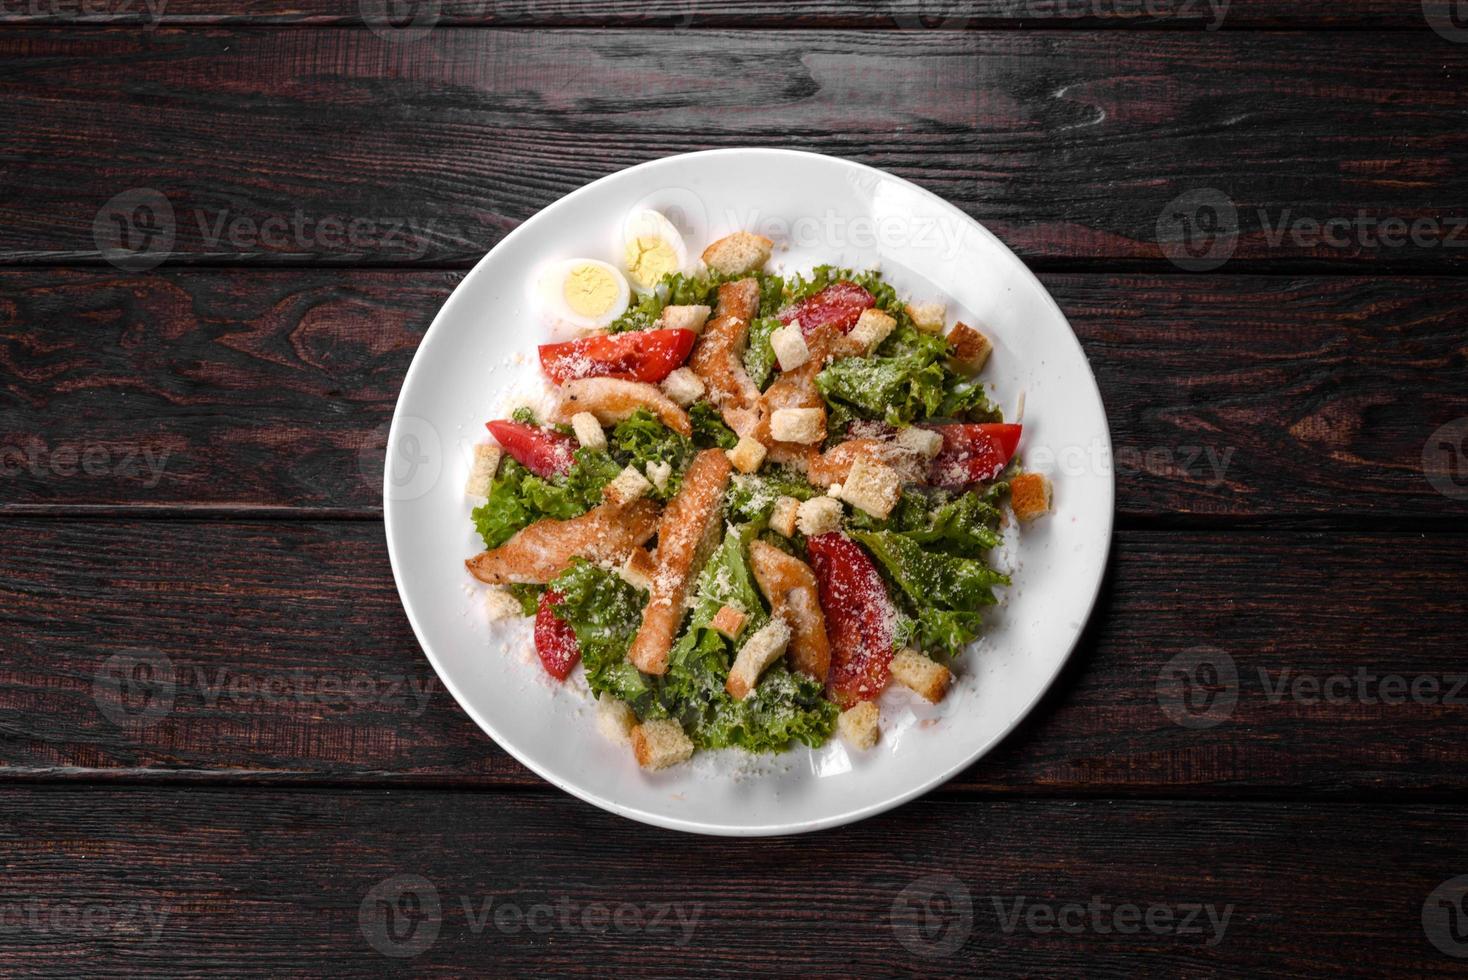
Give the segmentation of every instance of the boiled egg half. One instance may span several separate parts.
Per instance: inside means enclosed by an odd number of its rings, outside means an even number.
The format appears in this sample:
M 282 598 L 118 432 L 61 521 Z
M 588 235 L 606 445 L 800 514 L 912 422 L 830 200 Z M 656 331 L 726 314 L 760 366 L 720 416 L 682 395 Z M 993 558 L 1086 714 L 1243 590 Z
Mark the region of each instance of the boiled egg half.
M 623 224 L 624 265 L 633 284 L 640 290 L 651 291 L 665 274 L 683 271 L 687 266 L 688 253 L 684 238 L 675 225 L 660 212 L 650 209 L 638 209 L 629 213 Z
M 554 319 L 582 329 L 605 328 L 628 308 L 630 298 L 630 289 L 627 280 L 620 271 L 608 263 L 594 259 L 576 258 L 553 263 L 540 278 L 540 296 L 547 313 Z

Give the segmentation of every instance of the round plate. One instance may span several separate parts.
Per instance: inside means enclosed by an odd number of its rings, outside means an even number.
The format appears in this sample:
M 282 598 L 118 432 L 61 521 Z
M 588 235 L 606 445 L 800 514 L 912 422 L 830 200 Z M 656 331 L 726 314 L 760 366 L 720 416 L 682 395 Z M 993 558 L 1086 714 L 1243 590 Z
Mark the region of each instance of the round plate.
M 993 748 L 1028 713 L 1063 667 L 1095 602 L 1107 560 L 1114 500 L 1109 429 L 1097 385 L 1069 323 L 1040 283 L 996 237 L 956 208 L 907 181 L 849 161 L 788 150 L 730 149 L 673 156 L 610 175 L 566 196 L 518 227 L 476 265 L 436 316 L 407 373 L 390 429 L 384 495 L 386 534 L 395 580 L 414 632 L 446 688 L 480 727 L 523 764 L 560 788 L 609 811 L 658 826 L 708 834 L 763 835 L 802 832 L 848 823 L 898 805 L 951 778 Z M 539 388 L 535 346 L 546 338 L 533 302 L 536 270 L 549 260 L 578 256 L 617 261 L 618 229 L 629 210 L 642 205 L 660 209 L 684 230 L 691 254 L 730 230 L 755 230 L 777 241 L 772 268 L 801 272 L 823 263 L 880 270 L 911 301 L 947 301 L 949 318 L 985 326 L 995 345 L 983 377 L 1010 419 L 1024 397 L 1022 457 L 1027 468 L 1052 475 L 1055 513 L 1009 535 L 997 557 L 1014 575 L 982 638 L 955 663 L 955 688 L 941 704 L 931 707 L 900 688 L 883 695 L 881 741 L 869 752 L 848 751 L 837 737 L 823 748 L 759 757 L 735 751 L 697 754 L 691 762 L 655 774 L 640 770 L 628 749 L 601 738 L 579 669 L 563 686 L 548 679 L 534 657 L 527 621 L 491 624 L 463 561 L 480 550 L 464 488 L 474 445 L 487 440 L 483 422 L 502 415 L 512 394 Z

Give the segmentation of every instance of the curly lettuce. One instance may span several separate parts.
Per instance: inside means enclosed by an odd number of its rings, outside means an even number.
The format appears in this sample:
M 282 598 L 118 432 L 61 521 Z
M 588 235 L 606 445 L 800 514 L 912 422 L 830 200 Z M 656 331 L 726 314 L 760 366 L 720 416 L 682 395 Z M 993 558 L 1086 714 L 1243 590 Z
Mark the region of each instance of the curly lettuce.
M 545 518 L 569 519 L 580 515 L 600 502 L 602 488 L 619 474 L 623 467 L 606 452 L 582 448 L 575 451 L 573 467 L 565 474 L 547 479 L 536 476 L 515 460 L 507 458 L 502 462 L 484 503 L 472 511 L 471 518 L 487 549 L 497 548 L 525 526 Z

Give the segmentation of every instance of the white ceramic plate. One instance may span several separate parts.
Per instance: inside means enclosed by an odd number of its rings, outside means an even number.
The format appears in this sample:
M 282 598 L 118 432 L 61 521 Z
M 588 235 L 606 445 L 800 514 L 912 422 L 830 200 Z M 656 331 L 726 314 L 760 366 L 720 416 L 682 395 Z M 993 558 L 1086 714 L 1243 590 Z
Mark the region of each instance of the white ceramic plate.
M 669 157 L 610 175 L 568 195 L 520 226 L 478 263 L 436 316 L 407 373 L 389 433 L 385 498 L 386 535 L 395 579 L 411 625 L 442 682 L 469 715 L 514 757 L 553 784 L 611 812 L 663 827 L 710 834 L 763 835 L 802 832 L 848 823 L 897 806 L 957 774 L 995 746 L 1028 713 L 1057 675 L 1076 642 L 1098 593 L 1108 553 L 1114 498 L 1109 430 L 1094 376 L 1063 314 L 1039 282 L 997 238 L 953 206 L 909 182 L 849 161 L 795 151 L 735 148 Z M 959 660 L 954 691 L 937 707 L 896 689 L 884 695 L 882 741 L 867 753 L 848 753 L 838 741 L 769 758 L 735 752 L 701 753 L 690 763 L 657 774 L 640 771 L 627 749 L 599 737 L 579 670 L 564 686 L 548 680 L 534 658 L 527 621 L 489 625 L 479 589 L 462 566 L 480 548 L 463 491 L 473 444 L 486 440 L 483 422 L 503 415 L 510 394 L 539 388 L 535 344 L 546 340 L 532 301 L 534 272 L 546 261 L 580 255 L 617 262 L 618 228 L 633 206 L 658 207 L 684 229 L 694 256 L 713 238 L 741 227 L 776 239 L 775 267 L 798 272 L 826 262 L 863 268 L 875 265 L 913 301 L 948 299 L 950 317 L 987 326 L 996 346 L 984 376 L 1009 418 L 1024 393 L 1022 456 L 1027 467 L 1053 475 L 1056 512 L 1009 539 L 1000 555 L 1015 577 L 983 638 Z

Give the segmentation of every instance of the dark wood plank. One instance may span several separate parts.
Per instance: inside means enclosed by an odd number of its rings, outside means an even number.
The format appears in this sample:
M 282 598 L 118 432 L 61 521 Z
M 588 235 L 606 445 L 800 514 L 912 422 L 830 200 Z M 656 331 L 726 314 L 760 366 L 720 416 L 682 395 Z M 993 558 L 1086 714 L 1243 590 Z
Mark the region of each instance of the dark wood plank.
M 371 31 L 127 30 L 26 30 L 0 37 L 0 94 L 12 117 L 0 145 L 10 192 L 0 204 L 0 262 L 96 262 L 141 198 L 116 196 L 150 189 L 168 200 L 175 241 L 149 236 L 140 217 L 133 244 L 174 252 L 189 262 L 468 264 L 534 211 L 589 180 L 638 162 L 686 150 L 747 145 L 796 146 L 858 159 L 912 178 L 984 221 L 1028 260 L 1043 263 L 1114 261 L 1165 266 L 1162 239 L 1174 255 L 1232 256 L 1233 269 L 1468 269 L 1468 217 L 1456 212 L 1468 193 L 1468 172 L 1452 164 L 1468 150 L 1468 92 L 1454 80 L 1468 72 L 1468 46 L 1422 33 L 948 32 L 496 31 L 444 28 L 419 45 L 394 44 Z M 1238 236 L 1195 231 L 1218 223 L 1222 199 L 1237 214 Z M 1331 220 L 1356 223 L 1349 234 L 1319 232 Z
M 1423 7 L 1381 0 L 1288 3 L 1283 0 L 1216 0 L 1211 9 L 1206 0 L 1089 0 L 1075 3 L 1062 0 L 884 0 L 876 3 L 847 0 L 820 0 L 795 6 L 764 0 L 582 0 L 548 3 L 543 0 L 435 0 L 414 5 L 397 16 L 389 16 L 387 4 L 341 0 L 305 0 L 287 5 L 253 0 L 169 0 L 165 3 L 117 3 L 20 5 L 0 11 L 0 24 L 55 25 L 135 24 L 148 26 L 219 25 L 366 25 L 405 32 L 404 37 L 416 39 L 422 27 L 479 25 L 512 26 L 540 25 L 699 28 L 712 27 L 845 28 L 957 30 L 980 28 L 1071 26 L 1144 29 L 1347 28 L 1425 30 Z M 1448 4 L 1430 0 L 1433 16 L 1446 18 Z
M 854 826 L 799 838 L 713 841 L 642 827 L 561 795 L 11 788 L 3 790 L 9 919 L 0 939 L 0 958 L 14 969 L 109 975 L 142 970 L 182 975 L 290 974 L 329 956 L 333 974 L 402 971 L 440 975 L 782 976 L 1009 975 L 1129 977 L 1142 974 L 1456 976 L 1461 966 L 1434 947 L 1423 924 L 1423 905 L 1436 907 L 1436 890 L 1468 864 L 1468 817 L 1439 808 L 1172 803 L 920 802 Z M 656 876 L 628 855 L 657 855 Z M 1463 948 L 1435 927 L 1447 950 Z
M 447 271 L 279 270 L 166 271 L 140 275 L 91 271 L 11 270 L 0 273 L 0 358 L 6 380 L 0 399 L 0 509 L 25 510 L 107 506 L 288 507 L 367 515 L 379 511 L 384 429 L 418 340 L 461 274 Z M 1468 511 L 1468 491 L 1445 496 L 1423 474 L 1423 453 L 1434 430 L 1463 415 L 1468 399 L 1458 312 L 1468 303 L 1468 286 L 1451 279 L 1054 275 L 1043 277 L 1085 344 L 1109 410 L 1118 474 L 1118 508 L 1124 518 L 1178 520 L 1458 520 Z
M 6 670 L 0 676 L 0 778 L 159 778 L 541 785 L 477 730 L 436 682 L 399 608 L 378 526 L 368 523 L 258 523 L 11 520 L 0 524 L 0 625 Z M 1461 536 L 1282 533 L 1123 532 L 1115 541 L 1113 567 L 1095 618 L 1055 691 L 1010 741 L 947 788 L 991 792 L 1113 794 L 1324 794 L 1463 792 L 1468 778 L 1468 676 L 1462 665 L 1461 584 L 1468 572 Z M 1225 666 L 1211 728 L 1193 724 L 1198 701 L 1178 705 L 1177 672 L 1204 677 L 1184 656 L 1201 647 L 1222 651 L 1237 676 L 1230 710 Z M 104 683 L 121 659 L 159 657 L 157 678 L 173 677 L 170 710 L 149 715 L 148 684 L 123 694 Z M 1307 685 L 1338 676 L 1322 697 Z

